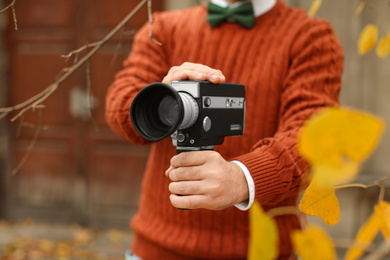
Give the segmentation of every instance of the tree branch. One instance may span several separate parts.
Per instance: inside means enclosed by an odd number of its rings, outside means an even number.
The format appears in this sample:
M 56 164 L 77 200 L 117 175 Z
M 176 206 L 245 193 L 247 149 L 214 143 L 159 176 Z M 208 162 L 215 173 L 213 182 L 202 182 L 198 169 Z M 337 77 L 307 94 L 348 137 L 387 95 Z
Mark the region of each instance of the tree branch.
M 0 9 L 0 14 L 8 10 L 8 9 L 12 9 L 13 17 L 14 22 L 15 30 L 18 30 L 17 22 L 16 13 L 14 6 L 16 2 L 16 0 L 13 0 L 10 4 L 1 10 Z
M 381 179 L 368 184 L 353 183 L 349 184 L 341 185 L 333 187 L 336 189 L 352 188 L 355 187 L 367 189 L 372 187 L 379 186 L 383 186 L 384 182 L 390 180 L 390 176 L 387 176 Z
M 61 55 L 61 58 L 64 58 L 67 62 L 73 55 L 77 55 L 83 51 L 89 48 L 98 46 L 102 44 L 102 41 L 98 41 L 98 42 L 88 44 L 83 46 L 78 49 L 74 50 L 70 52 L 66 55 Z M 77 58 L 76 61 L 77 63 Z
M 385 182 L 390 179 L 390 175 L 379 180 L 369 184 L 365 184 L 355 183 L 342 185 L 334 187 L 335 189 L 354 188 L 352 187 L 359 188 L 368 189 L 372 187 L 376 187 L 376 186 L 380 188 L 380 190 L 378 198 L 378 202 L 380 202 L 384 200 L 386 188 L 384 184 L 384 182 Z
M 12 5 L 13 7 L 15 3 L 16 1 L 17 0 L 13 0 L 10 4 L 1 10 L 0 9 L 0 14 L 11 8 L 12 8 Z
M 390 241 L 386 241 L 388 240 L 384 241 L 383 241 L 377 249 L 376 247 L 376 250 L 368 255 L 366 258 L 363 259 L 367 260 L 376 260 L 385 259 L 385 257 L 389 255 L 390 249 Z
M 142 0 L 125 18 L 100 41 L 96 43 L 87 45 L 79 49 L 72 52 L 67 56 L 72 55 L 90 47 L 94 47 L 90 51 L 72 66 L 63 69 L 59 78 L 53 83 L 48 87 L 36 95 L 23 102 L 11 107 L 0 108 L 0 120 L 2 119 L 10 113 L 17 110 L 21 110 L 16 116 L 11 119 L 11 121 L 14 121 L 23 115 L 27 111 L 36 107 L 48 98 L 53 92 L 57 90 L 61 83 L 69 77 L 73 72 L 77 70 L 85 63 L 102 47 L 123 27 L 127 24 L 130 19 L 148 2 L 149 13 L 148 11 L 149 21 L 152 24 L 151 11 L 151 0 Z M 150 36 L 153 42 L 159 43 L 157 41 L 153 40 L 151 32 Z M 9 6 L 13 6 L 15 1 Z
M 289 215 L 296 215 L 298 218 L 300 222 L 302 228 L 306 227 L 307 225 L 307 223 L 304 213 L 301 212 L 298 207 L 292 206 L 286 206 L 282 207 L 274 208 L 270 210 L 269 210 L 266 212 L 270 217 L 275 218 L 276 216 Z
M 39 113 L 39 120 L 38 124 L 34 126 L 35 128 L 35 132 L 33 138 L 31 142 L 27 148 L 26 153 L 22 159 L 18 164 L 12 171 L 12 175 L 16 175 L 22 168 L 25 164 L 32 152 L 33 148 L 34 148 L 39 136 L 42 129 L 44 129 L 44 127 L 42 125 L 42 109 L 45 107 L 41 106 L 43 107 L 38 107 L 40 108 Z M 21 122 L 21 126 L 25 123 Z
M 152 1 L 150 0 L 148 0 L 148 14 L 149 26 L 150 24 L 149 29 L 149 36 L 152 41 L 160 46 L 163 44 L 153 38 L 152 25 L 153 21 L 152 14 Z

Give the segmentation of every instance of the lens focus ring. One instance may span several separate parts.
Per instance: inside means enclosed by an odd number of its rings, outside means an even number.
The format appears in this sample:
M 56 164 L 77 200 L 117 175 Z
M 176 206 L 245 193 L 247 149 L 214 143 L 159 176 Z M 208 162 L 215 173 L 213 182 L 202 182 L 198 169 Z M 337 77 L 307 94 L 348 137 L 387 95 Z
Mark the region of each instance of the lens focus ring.
M 182 92 L 179 93 L 179 94 L 182 100 L 184 109 L 184 116 L 181 124 L 179 128 L 180 129 L 184 129 L 189 127 L 193 125 L 196 121 L 198 117 L 199 113 L 199 107 L 195 99 L 190 95 L 186 93 Z

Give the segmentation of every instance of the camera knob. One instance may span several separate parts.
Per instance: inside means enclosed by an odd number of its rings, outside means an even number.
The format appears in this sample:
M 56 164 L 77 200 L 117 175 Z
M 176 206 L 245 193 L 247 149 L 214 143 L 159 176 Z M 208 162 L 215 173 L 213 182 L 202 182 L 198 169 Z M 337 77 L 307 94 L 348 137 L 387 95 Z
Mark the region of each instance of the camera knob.
M 209 97 L 205 97 L 204 102 L 204 106 L 208 108 L 209 107 L 211 106 L 211 98 Z
M 196 121 L 198 117 L 199 113 L 199 109 L 198 104 L 194 98 L 190 95 L 189 94 L 184 92 L 179 93 L 183 103 L 184 113 L 183 121 L 182 122 L 179 128 L 180 129 L 185 129 L 193 125 Z
M 230 107 L 229 108 L 233 107 L 234 101 L 232 98 L 227 98 L 226 101 L 226 107 Z
M 183 142 L 185 141 L 185 135 L 183 133 L 179 133 L 178 135 L 177 133 L 177 141 L 182 143 Z
M 203 120 L 203 128 L 205 132 L 208 132 L 211 128 L 211 120 L 207 115 Z

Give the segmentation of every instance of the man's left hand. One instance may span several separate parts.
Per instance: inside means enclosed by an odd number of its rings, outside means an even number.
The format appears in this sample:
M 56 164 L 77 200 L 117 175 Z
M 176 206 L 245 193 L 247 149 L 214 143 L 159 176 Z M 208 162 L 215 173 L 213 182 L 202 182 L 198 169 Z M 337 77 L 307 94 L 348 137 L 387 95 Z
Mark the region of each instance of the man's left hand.
M 171 158 L 171 166 L 165 173 L 172 181 L 169 186 L 171 194 L 170 199 L 173 206 L 177 208 L 194 209 L 203 208 L 208 209 L 219 210 L 224 209 L 246 200 L 249 198 L 248 186 L 244 174 L 239 166 L 234 163 L 226 161 L 219 153 L 212 151 L 198 151 L 194 152 L 184 152 Z

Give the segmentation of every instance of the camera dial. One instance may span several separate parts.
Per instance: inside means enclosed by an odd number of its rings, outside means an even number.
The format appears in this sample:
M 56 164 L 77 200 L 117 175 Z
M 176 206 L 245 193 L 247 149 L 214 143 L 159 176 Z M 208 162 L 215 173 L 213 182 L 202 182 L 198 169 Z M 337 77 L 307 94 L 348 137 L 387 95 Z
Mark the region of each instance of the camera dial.
M 179 128 L 180 129 L 185 129 L 193 125 L 196 121 L 198 117 L 199 113 L 199 107 L 195 99 L 188 94 L 183 92 L 179 92 L 179 94 L 183 103 L 184 112 L 184 116 L 181 124 Z
M 176 99 L 171 96 L 165 96 L 161 101 L 158 107 L 158 114 L 161 122 L 170 127 L 175 125 L 178 123 L 180 114 L 179 107 L 179 103 Z M 179 92 L 179 95 L 183 104 L 184 115 L 181 123 L 178 129 L 185 129 L 193 125 L 196 121 L 198 117 L 199 113 L 199 107 L 197 103 L 189 94 L 185 93 Z

